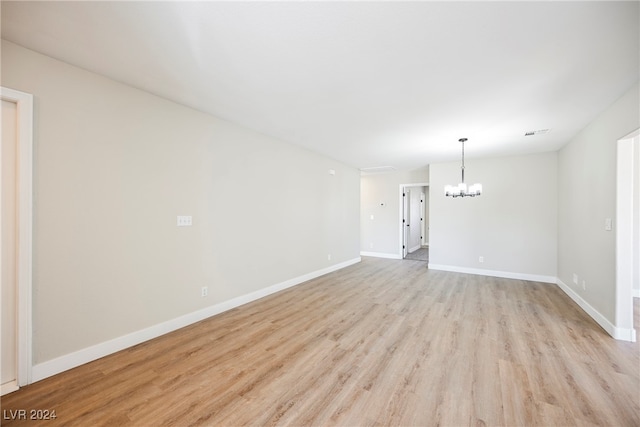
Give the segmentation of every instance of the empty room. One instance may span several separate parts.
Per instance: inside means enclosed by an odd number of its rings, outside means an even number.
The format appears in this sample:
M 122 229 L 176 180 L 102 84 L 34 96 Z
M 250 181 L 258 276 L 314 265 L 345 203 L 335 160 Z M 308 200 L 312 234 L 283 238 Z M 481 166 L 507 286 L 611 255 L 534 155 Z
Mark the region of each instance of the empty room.
M 640 1 L 511 2 L 83 1 L 1 1 L 2 130 L 1 173 L 1 425 L 154 426 L 639 426 L 640 422 L 640 170 Z

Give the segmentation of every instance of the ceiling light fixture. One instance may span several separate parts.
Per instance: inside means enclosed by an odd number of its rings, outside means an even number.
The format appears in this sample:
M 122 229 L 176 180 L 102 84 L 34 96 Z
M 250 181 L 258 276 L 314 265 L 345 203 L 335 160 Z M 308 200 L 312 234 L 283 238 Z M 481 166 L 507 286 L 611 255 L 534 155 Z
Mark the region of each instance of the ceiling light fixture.
M 462 181 L 457 186 L 447 185 L 445 187 L 445 196 L 450 197 L 471 197 L 480 196 L 482 192 L 482 185 L 478 183 L 471 185 L 468 189 L 464 179 L 465 166 L 464 163 L 464 144 L 467 140 L 467 138 L 460 138 L 459 141 L 462 145 L 462 162 L 461 169 Z

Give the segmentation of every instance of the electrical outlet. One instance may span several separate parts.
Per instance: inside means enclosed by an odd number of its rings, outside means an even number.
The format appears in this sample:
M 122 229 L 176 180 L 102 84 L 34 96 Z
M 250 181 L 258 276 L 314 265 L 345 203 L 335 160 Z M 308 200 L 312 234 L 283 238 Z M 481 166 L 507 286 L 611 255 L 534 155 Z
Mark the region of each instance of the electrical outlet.
M 586 290 L 586 282 L 583 278 L 582 283 L 582 289 L 585 290 Z
M 479 256 L 479 263 L 483 263 L 484 262 L 484 258 L 483 256 Z
M 578 283 L 578 275 L 575 273 L 573 273 L 573 283 L 577 285 Z
M 331 259 L 331 254 L 328 254 L 327 258 L 329 262 Z
M 205 286 L 201 288 L 201 296 L 203 297 L 207 297 L 208 295 L 208 288 L 209 287 Z

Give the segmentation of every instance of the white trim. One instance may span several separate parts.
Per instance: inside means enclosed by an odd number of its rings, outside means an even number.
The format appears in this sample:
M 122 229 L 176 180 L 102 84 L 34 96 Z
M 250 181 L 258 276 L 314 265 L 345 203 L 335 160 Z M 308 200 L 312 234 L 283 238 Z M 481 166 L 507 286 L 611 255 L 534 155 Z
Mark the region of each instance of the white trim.
M 2 100 L 16 103 L 18 127 L 17 144 L 18 167 L 17 178 L 17 189 L 18 195 L 17 206 L 18 234 L 17 238 L 18 246 L 17 256 L 18 260 L 17 270 L 18 290 L 17 296 L 18 320 L 18 349 L 17 359 L 18 363 L 17 378 L 18 387 L 32 383 L 32 226 L 32 222 L 33 141 L 33 95 L 4 87 L 0 87 L 0 96 Z
M 624 328 L 619 328 L 615 326 L 604 316 L 589 304 L 579 295 L 562 281 L 558 278 L 556 283 L 560 288 L 594 320 L 608 333 L 615 339 L 620 340 L 634 342 L 636 341 L 636 331 L 632 328 L 628 329 Z
M 402 259 L 402 256 L 398 254 L 393 253 L 389 253 L 371 252 L 361 251 L 360 254 L 362 256 L 375 257 L 379 258 L 394 259 Z
M 521 273 L 500 271 L 470 268 L 449 265 L 429 264 L 428 268 L 432 270 L 438 270 L 479 275 L 515 279 L 548 283 L 556 283 L 556 276 L 550 276 L 540 275 Z
M 3 396 L 9 393 L 11 393 L 18 390 L 19 388 L 17 381 L 10 381 L 0 386 L 0 396 Z
M 360 262 L 362 258 L 359 257 L 340 263 L 255 291 L 176 318 L 96 345 L 33 366 L 33 380 L 38 381 L 92 361 L 184 327 L 223 312 L 313 279 Z

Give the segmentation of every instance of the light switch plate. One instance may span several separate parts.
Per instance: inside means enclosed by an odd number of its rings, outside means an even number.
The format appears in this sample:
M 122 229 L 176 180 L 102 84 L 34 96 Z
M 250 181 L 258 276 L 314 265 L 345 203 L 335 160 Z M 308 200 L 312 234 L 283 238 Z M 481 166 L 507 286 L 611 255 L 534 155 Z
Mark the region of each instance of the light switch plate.
M 177 226 L 192 226 L 192 216 L 177 216 Z

